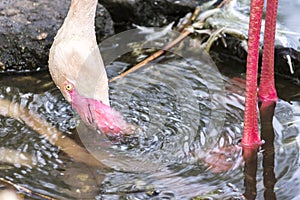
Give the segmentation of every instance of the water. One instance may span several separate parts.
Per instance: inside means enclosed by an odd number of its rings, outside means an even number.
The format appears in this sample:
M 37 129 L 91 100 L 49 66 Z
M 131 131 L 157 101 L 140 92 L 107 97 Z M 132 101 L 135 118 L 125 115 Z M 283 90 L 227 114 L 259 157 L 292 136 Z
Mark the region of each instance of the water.
M 65 153 L 63 148 L 56 147 L 43 135 L 38 134 L 30 125 L 25 125 L 21 115 L 19 120 L 11 117 L 0 116 L 0 158 L 7 161 L 0 164 L 0 177 L 39 193 L 59 199 L 216 199 L 244 199 L 243 194 L 248 191 L 257 191 L 257 199 L 264 199 L 264 194 L 274 195 L 279 199 L 299 199 L 300 174 L 299 157 L 300 102 L 299 87 L 291 81 L 277 79 L 277 86 L 280 99 L 275 109 L 274 128 L 274 145 L 266 143 L 263 150 L 258 153 L 257 162 L 247 162 L 245 168 L 241 164 L 239 148 L 229 148 L 239 143 L 242 135 L 243 123 L 245 84 L 237 78 L 244 79 L 244 75 L 232 71 L 232 76 L 220 78 L 212 62 L 186 57 L 175 56 L 171 54 L 158 62 L 148 66 L 116 82 L 110 84 L 110 95 L 112 106 L 122 114 L 126 120 L 139 128 L 135 135 L 124 140 L 110 141 L 105 137 L 81 125 L 78 126 L 79 120 L 52 82 L 48 73 L 43 72 L 30 76 L 2 76 L 0 80 L 0 98 L 18 104 L 18 108 L 30 110 L 29 114 L 37 114 L 51 126 L 62 132 L 79 144 L 83 143 L 96 158 L 115 170 L 108 170 L 92 164 L 76 161 L 76 155 L 72 158 Z M 110 77 L 127 68 L 133 56 L 130 52 L 109 65 L 107 70 Z M 220 151 L 232 151 L 231 156 L 223 160 L 214 160 L 215 166 L 209 164 L 209 158 L 215 159 L 212 149 L 218 157 Z M 256 184 L 246 184 L 249 176 L 256 172 Z M 12 152 L 13 161 L 9 158 L 2 157 L 5 149 Z M 28 195 L 30 199 L 40 199 L 36 196 Z M 266 131 L 264 138 L 273 134 Z M 40 132 L 46 132 L 46 129 L 39 128 Z M 263 172 L 271 168 L 266 176 Z M 272 171 L 277 179 L 272 179 Z
M 83 195 L 89 198 L 96 196 L 100 199 L 117 199 L 121 198 L 138 199 L 154 198 L 159 199 L 178 199 L 191 198 L 197 196 L 218 199 L 234 198 L 241 199 L 244 191 L 244 175 L 242 166 L 228 172 L 212 173 L 203 160 L 210 148 L 217 146 L 222 147 L 226 143 L 237 143 L 242 133 L 242 128 L 244 85 L 240 82 L 224 78 L 226 89 L 226 118 L 222 133 L 213 143 L 207 145 L 202 135 L 210 134 L 205 131 L 209 123 L 211 111 L 208 90 L 202 83 L 204 77 L 195 77 L 191 78 L 193 69 L 184 61 L 176 59 L 160 64 L 159 69 L 153 68 L 141 70 L 140 74 L 158 73 L 167 73 L 171 69 L 180 71 L 185 69 L 185 75 L 195 87 L 196 105 L 192 105 L 177 100 L 184 97 L 174 91 L 175 83 L 148 81 L 141 82 L 139 78 L 132 75 L 124 79 L 130 79 L 132 85 L 122 86 L 122 92 L 117 88 L 118 84 L 111 84 L 111 99 L 114 107 L 122 112 L 126 119 L 135 124 L 144 128 L 137 142 L 109 144 L 105 138 L 106 151 L 120 159 L 120 163 L 125 162 L 129 171 L 118 171 L 106 172 L 89 167 L 82 163 L 74 162 L 56 147 L 17 120 L 11 118 L 1 117 L 1 146 L 37 157 L 37 164 L 32 167 L 1 163 L 1 176 L 16 183 L 20 183 L 33 191 L 58 198 L 78 198 Z M 284 97 L 288 101 L 280 100 L 276 108 L 275 129 L 275 172 L 277 179 L 275 190 L 278 199 L 289 199 L 298 195 L 299 149 L 297 138 L 299 131 L 299 121 L 300 101 L 297 95 L 297 86 L 288 85 L 289 91 L 296 90 L 288 96 L 286 88 L 279 89 L 279 95 Z M 1 90 L 2 97 L 21 104 L 35 112 L 62 131 L 72 135 L 76 119 L 69 106 L 62 97 L 58 90 L 52 86 L 35 94 L 28 91 L 22 93 L 22 87 L 4 86 Z M 262 199 L 264 188 L 262 177 L 262 153 L 258 153 L 257 187 L 258 199 Z M 121 94 L 130 93 L 130 102 Z M 135 173 L 135 166 L 142 167 L 141 172 Z M 287 85 L 286 81 L 278 82 L 278 86 Z M 120 64 L 115 63 L 108 67 L 113 67 Z M 106 163 L 114 165 L 109 159 Z M 78 188 L 84 194 L 78 193 Z M 47 81 L 51 85 L 48 76 Z M 124 107 L 124 101 L 128 102 Z M 142 165 L 136 162 L 141 161 Z

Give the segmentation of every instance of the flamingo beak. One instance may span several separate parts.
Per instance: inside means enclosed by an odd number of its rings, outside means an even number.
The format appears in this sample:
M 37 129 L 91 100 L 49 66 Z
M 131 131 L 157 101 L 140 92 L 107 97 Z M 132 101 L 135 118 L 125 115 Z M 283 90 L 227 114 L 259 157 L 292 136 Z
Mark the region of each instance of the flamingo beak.
M 129 126 L 123 119 L 120 113 L 116 111 L 109 106 L 98 100 L 91 98 L 87 98 L 79 94 L 76 88 L 65 88 L 69 89 L 69 93 L 71 101 L 71 105 L 76 111 L 79 115 L 85 124 L 89 126 L 100 130 L 102 133 L 112 135 L 118 135 L 123 134 L 124 130 Z

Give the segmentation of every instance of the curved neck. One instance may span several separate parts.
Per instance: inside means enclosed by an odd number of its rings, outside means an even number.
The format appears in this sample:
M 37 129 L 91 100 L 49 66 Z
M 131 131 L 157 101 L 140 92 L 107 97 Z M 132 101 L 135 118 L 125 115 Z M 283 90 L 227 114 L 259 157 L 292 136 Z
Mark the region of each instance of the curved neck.
M 67 26 L 67 29 L 70 31 L 82 33 L 87 32 L 85 31 L 91 32 L 90 28 L 94 29 L 95 18 L 95 14 L 98 0 L 72 0 L 71 3 L 69 11 L 65 20 L 63 26 Z

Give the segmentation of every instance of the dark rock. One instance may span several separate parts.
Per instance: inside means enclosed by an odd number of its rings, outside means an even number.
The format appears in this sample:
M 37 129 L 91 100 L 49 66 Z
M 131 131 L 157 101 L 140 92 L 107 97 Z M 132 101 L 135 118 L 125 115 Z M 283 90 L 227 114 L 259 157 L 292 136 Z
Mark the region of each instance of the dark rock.
M 295 80 L 298 85 L 300 84 L 300 53 L 298 50 L 291 48 L 280 46 L 279 45 L 275 47 L 275 74 L 277 71 L 277 74 L 285 77 L 288 78 Z M 291 59 L 292 66 L 294 73 L 291 73 L 291 70 L 289 64 L 288 66 L 288 62 L 287 55 L 289 55 Z
M 226 38 L 226 48 L 221 40 L 222 39 L 217 40 L 212 46 L 210 53 L 213 59 L 216 63 L 223 74 L 231 75 L 235 73 L 246 73 L 246 65 L 247 53 L 242 45 L 240 40 L 232 36 L 228 35 L 227 34 Z M 296 81 L 294 83 L 300 84 L 300 54 L 299 50 L 287 47 L 282 46 L 278 45 L 275 48 L 275 58 L 274 62 L 275 66 L 275 75 L 286 78 L 291 79 Z M 288 65 L 288 61 L 287 57 L 289 54 L 291 61 L 294 73 L 291 73 L 290 66 Z M 259 66 L 261 66 L 262 56 L 260 51 L 260 57 Z
M 100 3 L 105 6 L 110 13 L 115 24 L 116 31 L 120 31 L 130 28 L 134 24 L 145 26 L 156 27 L 160 27 L 169 23 L 173 21 L 177 21 L 187 13 L 194 11 L 195 7 L 209 1 L 210 0 L 153 0 L 149 1 L 139 0 L 99 0 Z
M 97 11 L 96 10 L 95 26 L 97 41 L 99 42 L 108 37 L 114 34 L 115 34 L 115 32 L 113 27 L 114 23 L 109 13 L 106 9 L 105 7 L 104 7 L 100 4 L 98 4 Z
M 43 70 L 47 69 L 49 48 L 50 48 L 57 31 L 63 22 L 69 8 L 70 0 L 1 0 L 0 5 L 0 72 L 28 72 Z M 112 21 L 109 14 L 103 6 L 99 5 L 97 12 L 96 24 L 97 38 L 100 39 L 108 36 L 114 33 Z
M 242 42 L 242 41 L 230 35 L 226 35 L 225 38 L 226 42 L 226 46 L 224 46 L 224 42 L 220 39 L 216 40 L 213 44 L 210 51 L 210 54 L 212 58 L 219 68 L 223 74 L 228 75 L 236 73 L 241 73 L 246 72 L 246 63 L 247 53 L 243 47 Z

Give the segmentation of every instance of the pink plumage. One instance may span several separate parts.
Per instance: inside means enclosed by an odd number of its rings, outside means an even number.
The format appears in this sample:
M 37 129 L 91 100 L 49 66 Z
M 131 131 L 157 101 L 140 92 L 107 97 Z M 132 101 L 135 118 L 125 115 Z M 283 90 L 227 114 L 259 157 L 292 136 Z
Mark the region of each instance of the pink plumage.
M 117 135 L 125 133 L 126 129 L 128 128 L 128 124 L 123 119 L 120 113 L 109 106 L 96 99 L 88 98 L 82 96 L 78 93 L 74 87 L 69 92 L 71 99 L 71 105 L 77 112 L 80 116 L 83 121 L 88 125 L 99 129 L 103 134 Z

